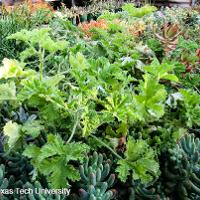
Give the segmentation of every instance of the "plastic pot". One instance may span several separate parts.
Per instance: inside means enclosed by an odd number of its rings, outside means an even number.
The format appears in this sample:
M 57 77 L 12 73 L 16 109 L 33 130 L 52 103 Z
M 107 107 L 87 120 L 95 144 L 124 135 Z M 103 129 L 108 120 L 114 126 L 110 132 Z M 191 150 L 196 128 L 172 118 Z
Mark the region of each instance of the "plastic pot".
M 88 17 L 86 13 L 85 15 L 81 15 L 80 18 L 80 22 L 84 22 L 88 20 Z

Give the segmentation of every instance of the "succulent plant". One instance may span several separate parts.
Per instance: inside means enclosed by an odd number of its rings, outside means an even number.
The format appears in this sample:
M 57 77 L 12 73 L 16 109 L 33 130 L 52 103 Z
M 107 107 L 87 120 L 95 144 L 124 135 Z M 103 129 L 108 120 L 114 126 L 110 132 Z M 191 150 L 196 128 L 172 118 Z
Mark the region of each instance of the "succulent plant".
M 13 120 L 19 123 L 24 123 L 29 120 L 33 120 L 37 118 L 38 117 L 34 114 L 31 114 L 26 111 L 24 107 L 20 107 L 19 110 L 14 112 L 13 110 L 11 113 L 12 117 L 11 115 L 12 120 Z
M 30 173 L 33 169 L 32 167 L 26 158 L 20 154 L 19 153 L 11 152 L 10 154 L 6 153 L 0 153 L 0 163 L 4 165 L 5 165 L 7 173 L 10 176 L 14 176 L 16 180 L 24 183 L 28 181 L 29 181 L 31 176 L 29 175 Z
M 159 195 L 157 195 L 155 189 L 153 188 L 149 189 L 144 187 L 138 187 L 136 191 L 136 192 L 141 199 L 146 199 L 159 200 Z
M 67 195 L 68 194 L 50 194 L 40 191 L 40 189 L 44 189 L 43 188 L 40 182 L 37 181 L 33 183 L 29 182 L 24 183 L 20 180 L 17 181 L 14 176 L 9 174 L 7 171 L 9 168 L 10 167 L 5 167 L 2 163 L 0 166 L 0 183 L 1 195 L 0 199 L 3 200 L 11 200 L 9 199 L 18 200 L 18 199 L 23 200 L 65 200 Z M 24 189 L 28 189 L 28 192 L 24 193 L 25 194 L 20 194 L 19 189 L 23 189 L 23 191 L 25 191 Z M 3 191 L 4 189 L 4 193 Z M 36 191 L 37 189 L 37 193 Z
M 154 33 L 157 38 L 159 39 L 163 46 L 164 50 L 164 51 L 166 54 L 171 51 L 175 49 L 178 42 L 178 37 L 181 33 L 181 31 L 178 25 L 176 24 L 167 24 L 167 23 L 163 26 L 162 30 L 162 34 L 160 34 L 156 33 L 155 29 L 154 28 Z
M 65 200 L 67 195 L 68 194 L 50 194 L 43 192 L 40 191 L 40 189 L 44 189 L 43 188 L 40 183 L 40 182 L 37 181 L 33 184 L 29 182 L 27 182 L 27 183 L 23 185 L 23 189 L 28 189 L 32 191 L 33 192 L 29 192 L 29 194 L 21 195 L 20 194 L 20 199 L 25 200 Z M 37 189 L 37 193 L 36 191 Z
M 5 177 L 5 166 L 4 165 L 0 165 L 0 188 L 1 190 L 6 189 L 8 189 L 9 184 L 9 180 L 6 178 Z M 1 192 L 1 199 L 4 200 L 8 200 L 9 198 Z
M 181 138 L 174 149 L 169 150 L 169 159 L 165 164 L 164 174 L 167 181 L 166 184 L 166 192 L 175 195 L 175 197 L 181 200 L 184 200 L 195 199 L 195 196 L 200 196 L 200 174 L 199 176 L 200 168 L 200 156 L 199 158 L 200 150 L 200 140 L 197 138 L 192 134 L 188 135 L 186 135 L 182 138 Z
M 82 184 L 81 185 L 82 189 L 79 190 L 80 198 L 82 200 L 109 200 L 115 197 L 116 191 L 114 190 L 109 190 L 112 186 L 115 180 L 115 176 L 116 175 L 112 174 L 109 176 L 111 164 L 111 161 L 109 160 L 104 161 L 103 155 L 101 154 L 97 154 L 95 151 L 92 156 L 86 157 L 84 164 L 80 166 L 80 170 L 81 180 Z
M 145 185 L 143 184 L 139 181 L 133 181 L 132 183 L 132 187 L 128 190 L 130 190 L 130 193 L 129 200 L 169 200 L 169 198 L 165 196 L 165 195 L 161 188 L 161 184 L 160 181 L 156 180 L 152 183 L 150 183 Z

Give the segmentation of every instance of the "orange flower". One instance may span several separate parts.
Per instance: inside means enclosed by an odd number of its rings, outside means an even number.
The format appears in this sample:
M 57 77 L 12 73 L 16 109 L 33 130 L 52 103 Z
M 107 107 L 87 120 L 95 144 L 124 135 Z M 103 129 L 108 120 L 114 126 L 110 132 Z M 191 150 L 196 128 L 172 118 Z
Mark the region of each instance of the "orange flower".
M 136 22 L 133 24 L 128 26 L 128 32 L 134 36 L 139 37 L 137 36 L 141 36 L 144 32 L 146 28 L 146 26 L 143 22 L 139 21 L 141 22 Z
M 36 11 L 40 9 L 44 9 L 48 10 L 53 11 L 53 8 L 43 0 L 38 0 L 34 3 L 33 4 L 32 0 L 27 0 L 27 4 L 29 9 L 30 9 L 31 13 L 35 13 Z
M 112 23 L 117 24 L 121 24 L 123 22 L 119 19 L 114 19 L 112 22 Z
M 12 6 L 5 6 L 5 10 L 9 13 L 13 12 L 11 11 L 16 11 L 20 10 L 23 6 L 26 6 L 28 10 L 30 13 L 31 14 L 35 13 L 36 11 L 40 9 L 44 9 L 48 10 L 53 11 L 53 8 L 43 0 L 37 0 L 37 2 L 33 3 L 32 0 L 26 0 L 24 3 L 24 1 L 21 3 L 17 3 Z
M 106 20 L 102 19 L 101 19 L 97 21 L 95 21 L 93 20 L 88 23 L 89 22 L 80 23 L 79 26 L 83 32 L 84 32 L 86 36 L 90 37 L 92 36 L 91 29 L 96 28 L 104 29 L 104 30 L 108 29 L 108 25 Z

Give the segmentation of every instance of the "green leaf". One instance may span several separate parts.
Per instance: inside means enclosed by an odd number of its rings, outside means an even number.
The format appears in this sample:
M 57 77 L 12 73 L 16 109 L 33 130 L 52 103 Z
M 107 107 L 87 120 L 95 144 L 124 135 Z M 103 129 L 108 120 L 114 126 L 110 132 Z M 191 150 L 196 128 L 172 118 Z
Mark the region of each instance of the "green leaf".
M 37 157 L 40 152 L 40 148 L 32 144 L 32 145 L 27 146 L 24 152 L 23 151 L 23 155 L 29 158 L 33 158 Z
M 40 155 L 38 157 L 38 161 L 40 162 L 45 159 L 52 156 L 57 155 L 62 155 L 65 151 L 64 146 L 64 142 L 62 140 L 60 136 L 56 136 L 56 137 L 52 135 L 48 135 L 48 142 L 42 147 L 40 151 Z
M 7 37 L 9 39 L 13 39 L 23 41 L 25 42 L 28 41 L 29 37 L 27 33 L 28 33 L 28 30 L 22 29 L 24 30 L 22 30 L 19 32 L 13 34 Z
M 74 166 L 68 164 L 66 167 L 65 161 L 60 159 L 55 162 L 53 162 L 53 166 L 50 162 L 49 164 L 52 166 L 51 171 L 52 173 L 49 178 L 50 183 L 52 183 L 51 186 L 53 188 L 61 188 L 63 186 L 68 187 L 69 185 L 68 181 L 66 180 L 68 179 L 74 182 L 79 180 L 80 178 L 79 171 L 73 167 Z
M 180 92 L 182 94 L 183 98 L 183 104 L 184 106 L 182 110 L 181 115 L 185 116 L 185 121 L 186 119 L 187 125 L 188 127 L 192 127 L 194 125 L 200 125 L 200 95 L 196 92 L 191 90 L 187 90 L 181 89 Z
M 37 54 L 37 53 L 33 47 L 30 47 L 24 50 L 24 51 L 20 53 L 20 57 L 22 61 L 24 61 L 29 58 Z
M 18 99 L 16 97 L 16 87 L 14 82 L 8 82 L 10 83 L 0 84 L 0 103 L 1 101 L 10 100 L 14 100 Z
M 69 164 L 67 164 L 64 157 L 57 157 L 59 158 L 55 158 L 50 161 L 45 160 L 41 166 L 40 167 L 40 171 L 42 171 L 44 175 L 48 176 L 48 180 L 52 188 L 58 188 L 67 187 L 69 186 L 68 181 L 68 179 L 74 182 L 80 179 L 79 171 Z
M 15 60 L 4 58 L 5 59 L 1 62 L 3 62 L 3 66 L 1 67 L 0 68 L 0 79 L 1 79 L 5 78 L 4 79 L 24 77 L 26 78 L 29 77 L 33 76 L 37 73 L 35 71 L 30 69 L 26 70 L 24 70 L 24 64 L 19 62 L 16 60 Z
M 179 81 L 176 75 L 172 74 L 166 74 L 168 75 L 163 75 L 162 78 L 163 79 L 169 80 L 174 82 L 178 82 Z
M 154 76 L 157 80 L 164 79 L 176 82 L 178 82 L 178 79 L 175 74 L 173 74 L 169 73 L 174 71 L 172 70 L 176 67 L 174 65 L 170 63 L 165 62 L 164 61 L 161 65 L 157 59 L 154 59 L 152 63 L 150 64 L 152 65 L 146 66 L 145 65 L 144 70 Z
M 65 143 L 60 136 L 50 135 L 48 135 L 48 139 L 47 143 L 40 148 L 36 147 L 35 145 L 31 145 L 27 147 L 23 154 L 28 157 L 31 158 L 31 162 L 35 168 L 35 170 L 46 176 L 52 188 L 60 188 L 67 187 L 68 185 L 68 180 L 74 181 L 79 180 L 80 176 L 78 170 L 71 164 L 68 163 L 71 161 L 77 161 L 82 162 L 84 158 L 85 153 L 90 149 L 87 145 L 80 143 Z
M 124 159 L 118 161 L 118 165 L 115 171 L 119 173 L 118 177 L 122 182 L 126 182 L 127 178 L 130 174 L 130 170 L 131 170 L 130 166 L 127 164 L 126 160 L 122 160 Z
M 23 75 L 23 67 L 19 62 L 15 60 L 11 60 L 6 58 L 4 58 L 3 63 L 3 67 L 0 67 L 0 79 L 4 78 L 6 79 L 16 77 L 21 77 L 19 76 Z
M 41 124 L 41 122 L 37 120 L 32 120 L 34 121 L 28 121 L 24 123 L 26 124 L 23 124 L 22 129 L 21 128 L 22 132 L 23 132 L 27 135 L 29 135 L 33 137 L 34 138 L 38 137 L 39 136 L 41 132 L 44 128 Z
M 52 40 L 49 33 L 51 29 L 49 28 L 42 28 L 38 29 L 34 29 L 30 31 L 26 30 L 22 30 L 8 37 L 8 39 L 13 39 L 25 42 L 26 43 L 29 45 L 28 49 L 21 53 L 21 57 L 23 60 L 31 56 L 31 52 L 33 56 L 37 54 L 36 48 L 35 48 L 37 45 L 41 48 L 51 53 L 54 53 L 60 50 L 61 51 L 65 50 L 68 46 L 68 42 L 66 41 L 60 41 L 54 42 L 56 41 Z
M 129 137 L 127 145 L 127 149 L 125 153 L 125 158 L 121 160 L 118 161 L 118 166 L 116 170 L 119 174 L 119 176 L 120 180 L 124 182 L 127 180 L 127 176 L 131 173 L 134 180 L 136 180 L 140 179 L 143 183 L 147 183 L 153 180 L 154 177 L 158 177 L 159 175 L 159 165 L 157 161 L 155 160 L 156 154 L 152 148 L 148 146 L 148 144 L 143 140 L 134 140 L 133 138 Z
M 147 120 L 151 121 L 156 120 L 160 118 L 164 115 L 165 101 L 167 94 L 167 93 L 164 86 L 158 83 L 158 79 L 157 81 L 153 76 L 146 74 L 142 77 L 144 77 L 144 81 L 140 81 L 140 83 L 138 87 L 139 94 L 137 95 L 133 95 L 133 104 L 135 107 L 135 114 L 139 120 Z
M 81 53 L 77 53 L 76 56 L 70 55 L 69 61 L 72 68 L 77 69 L 75 68 L 80 68 L 82 70 L 87 69 L 89 66 L 89 64 L 85 58 Z
M 12 148 L 16 143 L 20 137 L 20 134 L 21 126 L 14 122 L 10 121 L 6 123 L 3 129 L 4 135 L 7 136 L 8 136 L 8 144 L 9 148 Z
M 142 6 L 144 7 L 138 8 L 134 7 L 134 4 L 130 3 L 126 3 L 126 4 L 122 6 L 122 9 L 127 12 L 129 16 L 134 17 L 142 17 L 147 14 L 152 13 L 152 12 L 157 10 L 157 8 L 153 6 L 148 5 Z
M 38 106 L 36 107 L 42 106 L 46 106 L 46 104 L 47 102 L 52 103 L 58 107 L 63 107 L 64 105 L 64 100 L 62 96 L 62 94 L 57 85 L 63 77 L 64 76 L 54 76 L 52 77 L 47 77 L 41 80 L 40 81 L 39 77 L 33 77 L 29 79 L 22 80 L 21 83 L 22 88 L 19 92 L 17 96 L 17 97 L 19 101 L 23 102 L 26 100 L 28 100 L 29 105 L 34 106 Z
M 91 134 L 93 132 L 100 126 L 105 123 L 108 123 L 114 120 L 114 119 L 111 113 L 105 111 L 101 112 L 97 112 L 94 110 L 87 107 L 86 107 L 84 112 L 82 114 L 81 119 L 82 117 L 82 122 L 81 122 L 83 126 L 83 136 L 87 136 Z

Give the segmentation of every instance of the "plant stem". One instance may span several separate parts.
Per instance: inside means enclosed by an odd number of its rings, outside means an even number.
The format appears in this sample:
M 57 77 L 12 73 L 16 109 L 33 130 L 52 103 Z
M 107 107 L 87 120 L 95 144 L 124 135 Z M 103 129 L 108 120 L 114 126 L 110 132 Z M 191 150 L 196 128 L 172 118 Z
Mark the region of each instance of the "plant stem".
M 40 47 L 39 54 L 39 63 L 40 77 L 41 81 L 43 77 L 43 72 L 44 58 L 45 52 L 44 48 L 43 51 Z
M 90 136 L 104 146 L 111 151 L 113 155 L 114 155 L 119 159 L 123 159 L 120 155 L 115 152 L 114 150 L 101 140 L 95 136 L 94 135 L 90 135 Z
M 67 141 L 68 144 L 72 139 L 75 133 L 77 127 L 78 125 L 79 119 L 77 116 L 75 123 L 73 127 L 72 132 L 68 140 Z
M 196 89 L 197 93 L 199 93 L 200 95 L 200 90 L 195 86 L 193 87 Z

